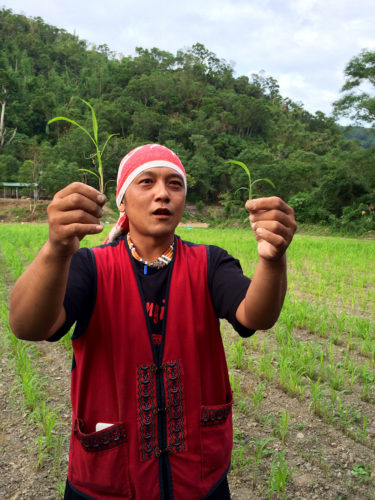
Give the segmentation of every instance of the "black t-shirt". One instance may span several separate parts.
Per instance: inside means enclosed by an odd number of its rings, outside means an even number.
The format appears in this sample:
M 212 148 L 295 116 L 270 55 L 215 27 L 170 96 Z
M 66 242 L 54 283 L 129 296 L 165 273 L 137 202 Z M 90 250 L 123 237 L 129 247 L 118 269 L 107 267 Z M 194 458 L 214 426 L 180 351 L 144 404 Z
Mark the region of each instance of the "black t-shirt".
M 207 245 L 207 253 L 208 285 L 213 306 L 218 318 L 227 320 L 242 337 L 249 337 L 253 332 L 240 324 L 235 317 L 238 306 L 243 299 L 250 283 L 250 279 L 244 276 L 240 263 L 219 246 Z M 69 331 L 72 325 L 76 323 L 73 339 L 78 338 L 86 329 L 95 306 L 97 281 L 95 259 L 92 251 L 87 248 L 81 248 L 73 257 L 71 262 L 66 293 L 64 303 L 66 314 L 66 320 L 64 324 L 49 340 L 54 341 L 58 340 Z M 144 272 L 144 265 L 135 260 L 137 271 L 142 287 L 151 330 L 155 345 L 160 344 L 161 324 L 164 312 L 166 284 L 168 279 L 169 266 L 159 269 L 148 268 L 146 276 Z

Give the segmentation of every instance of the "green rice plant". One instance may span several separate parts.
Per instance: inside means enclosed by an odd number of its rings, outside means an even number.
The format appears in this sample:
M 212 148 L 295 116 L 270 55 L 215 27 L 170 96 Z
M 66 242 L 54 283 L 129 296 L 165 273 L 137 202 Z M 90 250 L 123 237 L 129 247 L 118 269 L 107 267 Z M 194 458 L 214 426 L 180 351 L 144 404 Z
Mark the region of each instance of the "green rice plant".
M 361 368 L 360 370 L 359 377 L 365 382 L 374 383 L 375 381 L 375 375 L 370 371 L 368 363 L 363 363 Z
M 244 440 L 243 432 L 235 428 L 234 429 L 234 435 L 233 440 L 234 446 L 232 451 L 231 462 L 231 470 L 238 472 L 244 470 L 248 470 L 252 461 L 252 458 L 249 453 L 249 449 L 248 445 Z
M 293 397 L 298 397 L 299 399 L 303 399 L 305 389 L 302 383 L 302 376 L 299 374 L 304 371 L 304 367 L 300 367 L 297 371 L 293 368 L 291 360 L 285 357 L 280 359 L 279 368 L 279 372 L 278 381 L 283 391 L 289 395 Z
M 360 396 L 362 401 L 369 402 L 371 402 L 371 390 L 373 386 L 373 384 L 370 385 L 367 381 L 365 381 L 362 387 Z
M 232 366 L 237 369 L 241 369 L 243 367 L 245 350 L 244 345 L 242 339 L 238 339 L 237 341 L 231 343 L 230 347 L 229 352 L 228 360 L 231 365 Z
M 289 432 L 290 424 L 291 426 L 292 419 L 287 410 L 283 409 L 280 418 L 278 422 L 274 422 L 274 426 L 273 431 L 274 435 L 280 439 L 283 444 L 285 444 L 285 440 Z
M 367 429 L 369 421 L 369 417 L 365 415 L 363 416 L 362 427 L 362 433 L 364 437 L 366 437 L 368 436 L 368 432 Z
M 70 330 L 69 332 L 68 332 L 59 340 L 59 344 L 65 349 L 72 355 L 73 355 L 73 348 L 71 339 L 72 333 L 73 335 L 74 325 Z
M 323 415 L 324 402 L 323 398 L 326 392 L 325 388 L 327 387 L 325 383 L 321 384 L 321 380 L 319 379 L 315 382 L 310 379 L 310 383 L 312 399 L 311 403 L 309 405 L 309 409 L 313 411 L 316 415 L 321 416 Z
M 234 399 L 235 401 L 239 401 L 241 400 L 243 396 L 240 382 L 231 371 L 229 375 L 230 384 L 233 392 Z
M 259 359 L 259 363 L 257 369 L 257 373 L 259 377 L 269 381 L 274 377 L 275 370 L 276 372 L 274 365 L 273 367 L 273 362 L 274 358 L 273 353 L 266 353 Z
M 262 402 L 266 395 L 264 389 L 265 389 L 262 382 L 258 382 L 257 392 L 252 392 L 250 398 L 253 404 L 254 416 L 254 417 L 256 421 L 260 421 L 260 407 Z
M 44 442 L 44 436 L 40 435 L 34 441 L 37 445 L 37 451 L 38 451 L 36 464 L 35 465 L 36 470 L 40 469 L 44 463 L 47 456 L 46 448 Z
M 31 361 L 35 357 L 33 345 L 28 345 L 12 336 L 11 338 L 12 342 L 13 357 L 12 362 L 19 376 L 14 382 L 14 384 L 10 392 L 10 397 L 13 398 L 17 395 L 23 394 L 26 408 L 32 412 L 37 408 L 42 398 L 46 384 L 45 378 L 41 377 L 34 365 Z
M 57 415 L 56 410 L 51 411 L 48 401 L 42 400 L 38 408 L 39 417 L 38 422 L 46 441 L 46 444 L 49 451 L 52 448 L 50 444 L 52 441 L 53 431 L 56 426 Z
M 333 363 L 334 364 L 325 365 L 322 367 L 321 374 L 322 379 L 328 382 L 329 386 L 338 391 L 345 389 L 347 380 L 347 374 L 344 370 L 340 369 L 337 365 Z
M 257 481 L 257 477 L 259 466 L 263 461 L 266 457 L 274 453 L 276 451 L 273 449 L 269 449 L 265 447 L 276 438 L 273 437 L 269 437 L 262 440 L 251 440 L 255 447 L 255 450 L 253 458 L 254 461 L 253 466 L 252 485 L 254 489 Z
M 59 479 L 54 487 L 54 488 L 57 493 L 58 497 L 59 498 L 63 499 L 65 491 L 66 483 L 64 480 Z
M 105 188 L 104 181 L 104 175 L 102 161 L 102 156 L 110 139 L 114 136 L 119 134 L 110 134 L 107 138 L 101 149 L 99 145 L 98 132 L 98 124 L 96 116 L 94 109 L 89 102 L 82 99 L 80 100 L 89 107 L 91 111 L 92 119 L 92 123 L 93 135 L 84 127 L 73 120 L 69 118 L 62 116 L 55 117 L 48 121 L 47 126 L 57 121 L 65 121 L 70 123 L 82 130 L 90 139 L 93 143 L 95 147 L 96 152 L 90 156 L 90 157 L 95 168 L 95 156 L 98 160 L 97 173 L 92 170 L 82 168 L 78 170 L 87 172 L 93 175 L 98 178 L 99 184 L 99 189 L 101 193 L 104 193 Z
M 286 488 L 290 481 L 295 468 L 289 468 L 287 460 L 285 458 L 285 449 L 280 453 L 275 453 L 273 457 L 268 483 L 269 499 L 271 500 L 274 498 L 274 494 L 277 493 L 278 497 L 282 499 L 286 499 Z
M 250 169 L 246 166 L 246 164 L 240 161 L 232 160 L 227 160 L 226 163 L 229 163 L 237 165 L 241 167 L 245 172 L 248 178 L 248 200 L 252 200 L 253 196 L 253 186 L 258 183 L 261 182 L 266 182 L 270 184 L 274 189 L 275 187 L 274 183 L 271 180 L 267 178 L 257 179 L 253 181 L 252 182 Z M 245 188 L 239 188 L 242 189 L 247 189 Z

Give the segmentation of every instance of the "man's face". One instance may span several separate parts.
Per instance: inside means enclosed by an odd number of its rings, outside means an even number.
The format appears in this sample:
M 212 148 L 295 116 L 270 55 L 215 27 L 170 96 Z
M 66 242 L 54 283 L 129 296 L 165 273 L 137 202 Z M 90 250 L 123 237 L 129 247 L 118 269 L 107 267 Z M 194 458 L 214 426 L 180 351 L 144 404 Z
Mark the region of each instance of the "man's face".
M 148 169 L 137 176 L 127 189 L 124 199 L 120 207 L 121 212 L 125 210 L 129 219 L 129 225 L 131 237 L 144 236 L 164 237 L 168 235 L 172 235 L 183 214 L 185 205 L 185 190 L 183 178 L 177 172 L 170 168 L 166 167 L 158 167 Z

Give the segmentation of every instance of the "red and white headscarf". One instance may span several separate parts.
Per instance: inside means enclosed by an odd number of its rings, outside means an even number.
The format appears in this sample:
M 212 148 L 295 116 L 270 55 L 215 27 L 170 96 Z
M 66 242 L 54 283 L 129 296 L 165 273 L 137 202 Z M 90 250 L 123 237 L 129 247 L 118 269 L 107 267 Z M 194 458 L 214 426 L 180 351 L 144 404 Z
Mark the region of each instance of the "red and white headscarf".
M 167 167 L 172 169 L 179 173 L 183 178 L 186 194 L 187 188 L 187 183 L 185 170 L 178 156 L 172 151 L 166 147 L 156 144 L 150 144 L 138 147 L 129 152 L 120 162 L 117 179 L 116 204 L 119 209 L 127 189 L 133 180 L 143 171 L 151 168 L 160 167 Z M 113 241 L 120 235 L 129 231 L 129 222 L 126 213 L 120 211 L 120 216 L 116 224 L 111 230 L 106 238 L 105 243 L 109 243 Z

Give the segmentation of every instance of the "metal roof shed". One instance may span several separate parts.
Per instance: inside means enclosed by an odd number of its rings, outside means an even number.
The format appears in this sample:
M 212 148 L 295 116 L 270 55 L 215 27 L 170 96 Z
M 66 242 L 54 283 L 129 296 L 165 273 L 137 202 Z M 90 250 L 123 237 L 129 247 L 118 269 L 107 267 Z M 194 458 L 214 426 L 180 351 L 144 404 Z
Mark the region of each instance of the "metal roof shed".
M 30 183 L 8 182 L 0 182 L 0 184 L 3 188 L 3 197 L 6 198 L 6 189 L 15 190 L 17 200 L 19 197 L 19 189 L 22 188 L 32 187 L 33 189 L 33 194 L 34 200 L 38 200 L 38 184 L 36 183 Z

